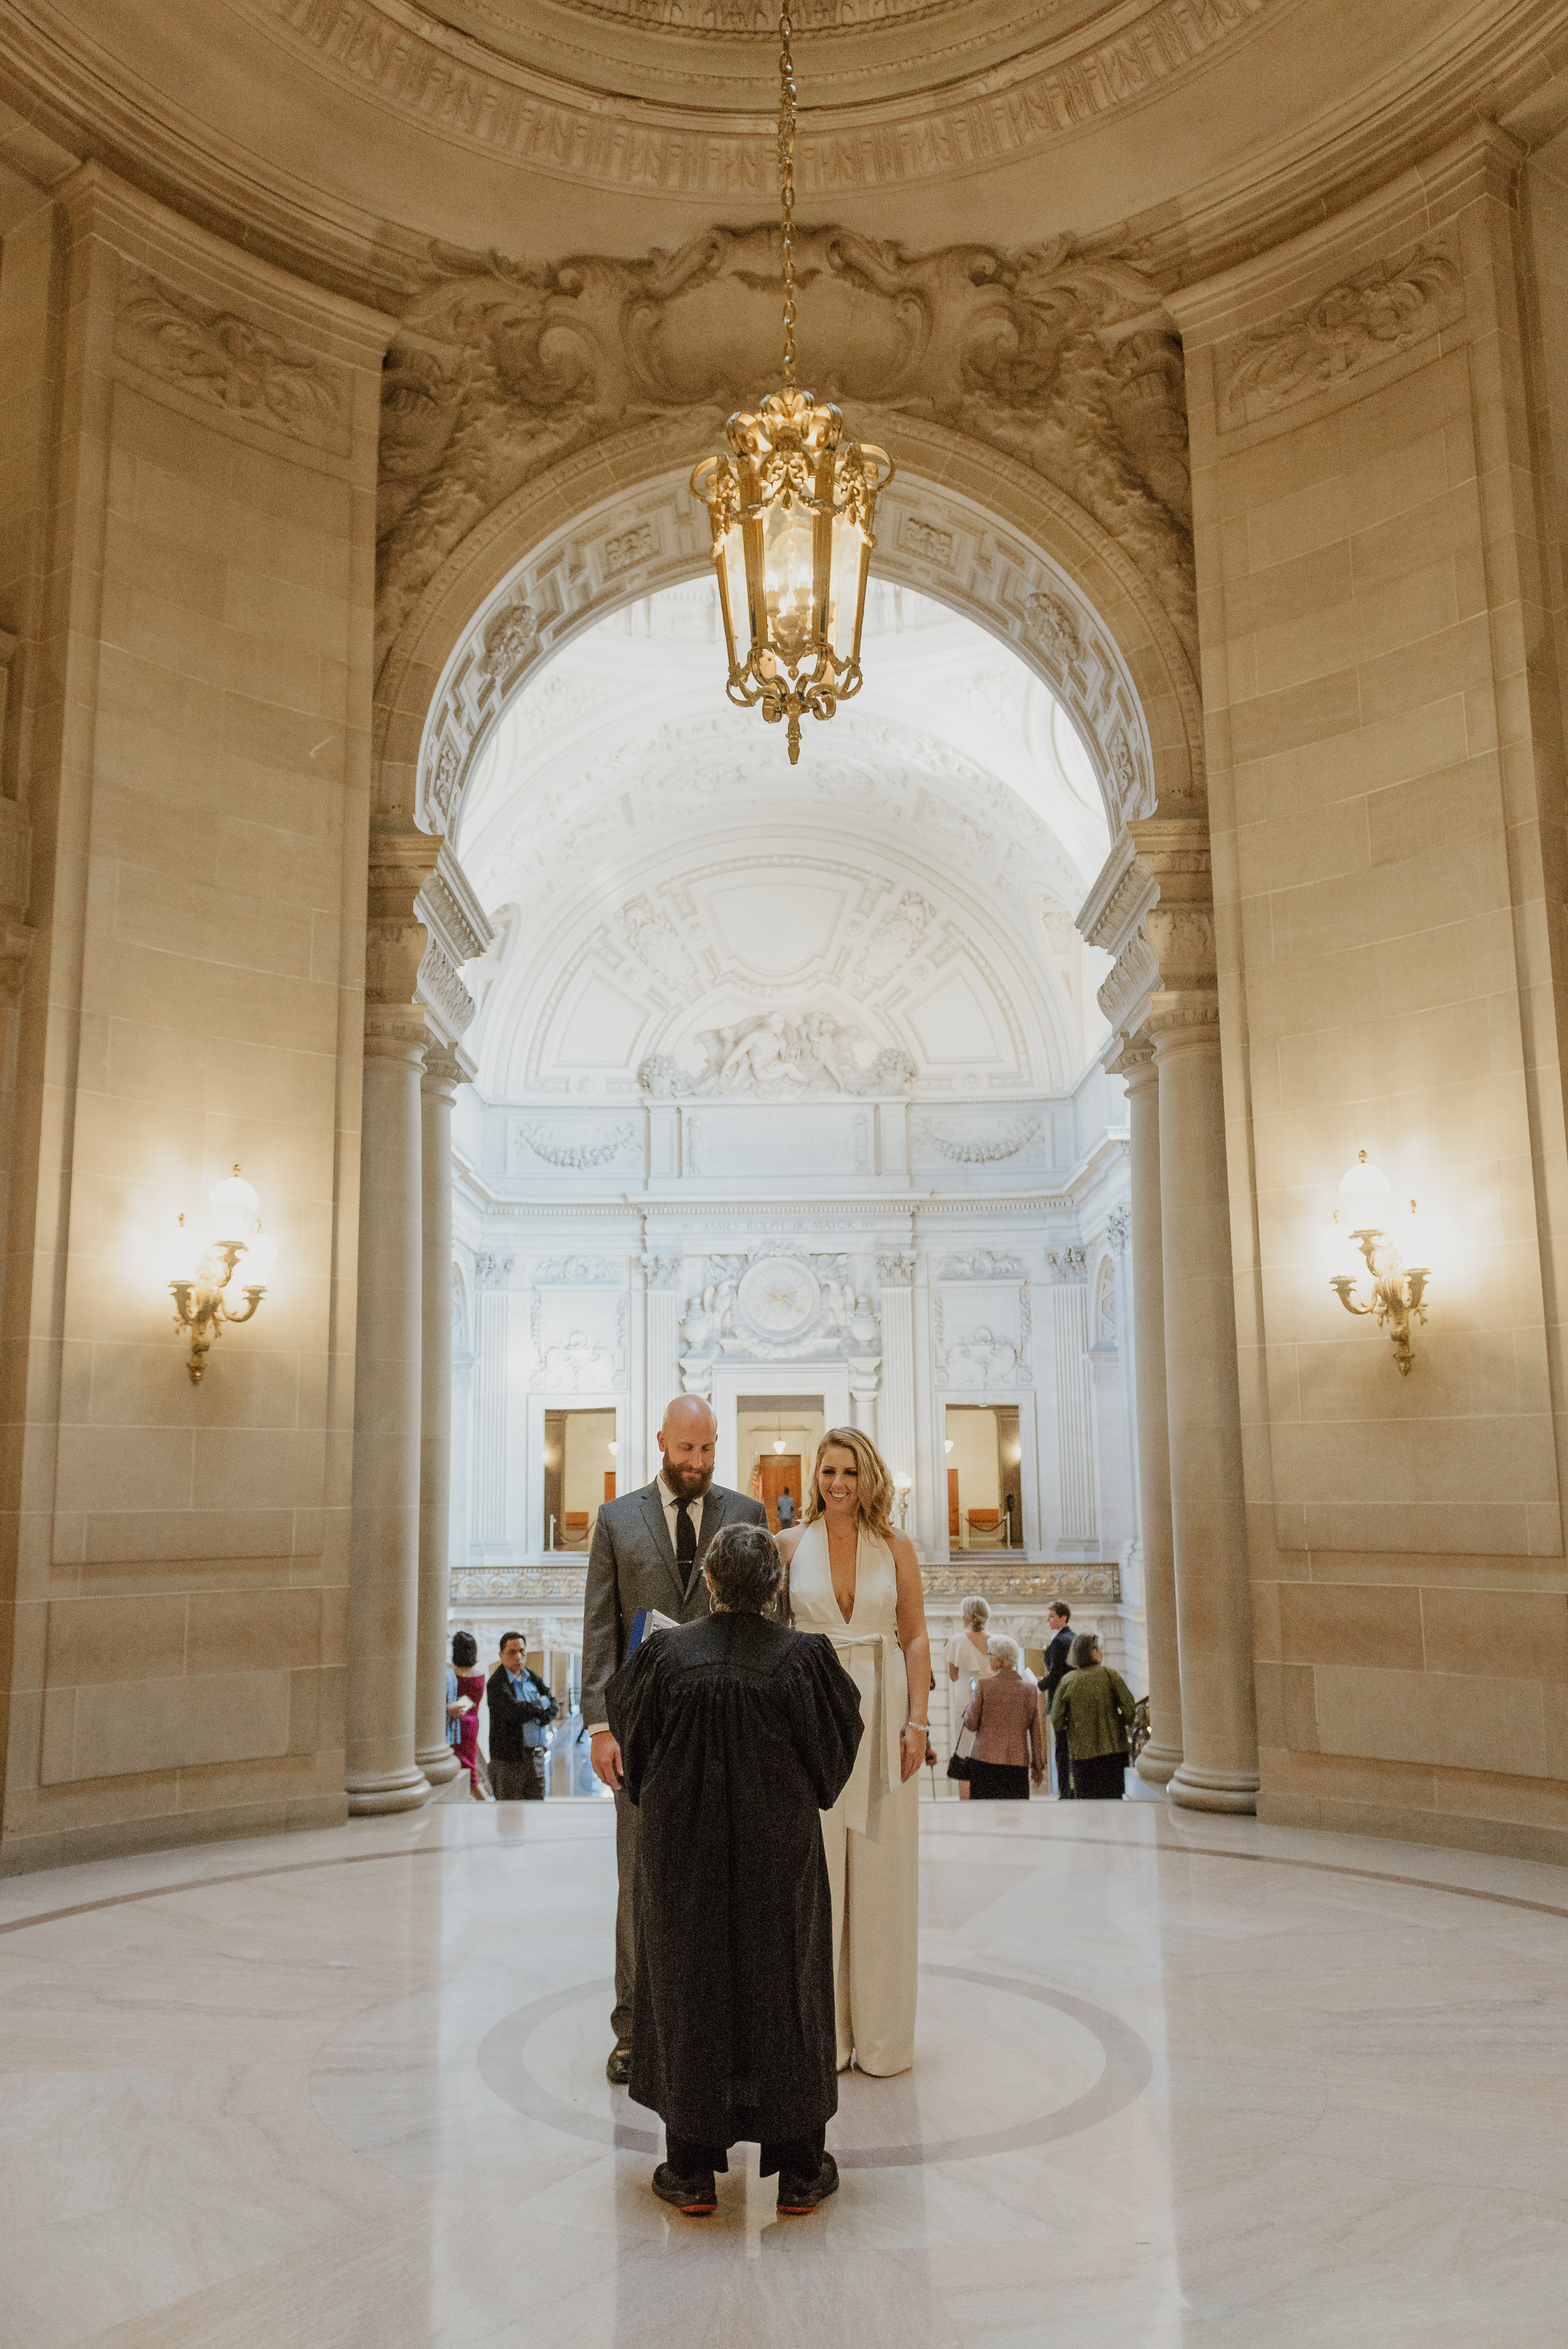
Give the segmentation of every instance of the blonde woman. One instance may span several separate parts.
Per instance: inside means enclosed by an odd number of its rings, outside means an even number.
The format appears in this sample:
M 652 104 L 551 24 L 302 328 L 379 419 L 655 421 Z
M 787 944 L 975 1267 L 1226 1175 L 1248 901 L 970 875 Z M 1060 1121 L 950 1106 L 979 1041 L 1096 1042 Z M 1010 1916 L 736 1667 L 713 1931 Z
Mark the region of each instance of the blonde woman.
M 987 1601 L 976 1593 L 962 1600 L 962 1629 L 948 1643 L 945 1658 L 950 1683 L 958 1690 L 955 1699 L 950 1692 L 951 1717 L 961 1724 L 972 1692 L 970 1682 L 989 1678 L 994 1670 L 986 1630 L 989 1612 Z M 973 1734 L 961 1725 L 952 1742 L 954 1757 L 965 1764 L 973 1749 Z M 958 1776 L 960 1800 L 969 1800 L 972 1787 L 966 1775 Z M 950 1765 L 949 1777 L 958 1775 Z
M 832 1902 L 838 2065 L 888 2077 L 910 2069 L 913 2060 L 918 1918 L 918 1774 L 923 1763 L 929 1721 L 930 1651 L 918 1562 L 912 1542 L 891 1525 L 893 1485 L 873 1444 L 857 1428 L 830 1428 L 818 1449 L 800 1526 L 778 1538 L 787 1567 L 786 1604 L 796 1630 L 826 1634 L 859 1689 L 864 1732 L 851 1782 L 821 1822 Z

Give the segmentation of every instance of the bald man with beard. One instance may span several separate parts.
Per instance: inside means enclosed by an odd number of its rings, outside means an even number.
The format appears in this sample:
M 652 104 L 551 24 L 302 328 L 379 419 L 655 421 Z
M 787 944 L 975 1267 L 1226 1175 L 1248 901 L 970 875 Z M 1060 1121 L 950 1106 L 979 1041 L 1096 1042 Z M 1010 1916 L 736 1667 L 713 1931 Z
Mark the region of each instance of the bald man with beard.
M 715 1535 L 725 1524 L 768 1524 L 760 1501 L 713 1485 L 717 1423 L 710 1406 L 701 1397 L 683 1394 L 667 1406 L 658 1435 L 662 1469 L 652 1485 L 602 1506 L 596 1520 L 585 1582 L 582 1702 L 594 1773 L 615 1794 L 618 1889 L 615 1960 L 614 2047 L 605 2067 L 612 2085 L 625 2085 L 630 2074 L 635 1963 L 633 1909 L 637 1813 L 624 1791 L 621 1752 L 605 1716 L 604 1690 L 625 1659 L 634 1616 L 641 1608 L 657 1611 L 683 1625 L 708 1613 L 708 1594 L 699 1564 Z

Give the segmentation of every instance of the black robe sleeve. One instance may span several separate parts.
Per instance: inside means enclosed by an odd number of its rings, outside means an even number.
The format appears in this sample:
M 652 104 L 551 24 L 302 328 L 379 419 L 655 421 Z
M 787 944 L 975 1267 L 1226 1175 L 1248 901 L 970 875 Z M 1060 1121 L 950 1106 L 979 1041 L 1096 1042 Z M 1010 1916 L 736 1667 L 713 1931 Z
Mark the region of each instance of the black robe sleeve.
M 646 1639 L 607 1683 L 603 1692 L 606 1718 L 620 1747 L 625 1794 L 634 1806 L 639 1802 L 644 1778 L 659 1742 L 664 1723 L 665 1693 L 659 1661 L 660 1637 L 656 1632 Z
M 812 1784 L 820 1810 L 830 1809 L 849 1781 L 864 1730 L 857 1685 L 838 1660 L 830 1639 L 821 1633 L 802 1636 L 790 1677 L 790 1695 L 799 1758 Z

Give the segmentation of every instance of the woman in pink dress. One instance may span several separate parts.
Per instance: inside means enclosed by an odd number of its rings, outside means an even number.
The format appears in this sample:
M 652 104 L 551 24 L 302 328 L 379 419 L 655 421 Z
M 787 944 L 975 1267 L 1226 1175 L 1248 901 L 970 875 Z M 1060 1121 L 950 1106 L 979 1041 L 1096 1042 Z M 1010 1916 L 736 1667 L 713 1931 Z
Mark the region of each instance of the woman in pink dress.
M 477 1669 L 478 1651 L 473 1634 L 460 1630 L 452 1636 L 451 1657 L 458 1704 L 467 1698 L 467 1710 L 458 1711 L 455 1704 L 449 1704 L 449 1735 L 455 1727 L 454 1744 L 459 1765 L 469 1773 L 473 1799 L 485 1800 L 481 1764 L 478 1749 L 479 1707 L 485 1692 L 485 1675 Z

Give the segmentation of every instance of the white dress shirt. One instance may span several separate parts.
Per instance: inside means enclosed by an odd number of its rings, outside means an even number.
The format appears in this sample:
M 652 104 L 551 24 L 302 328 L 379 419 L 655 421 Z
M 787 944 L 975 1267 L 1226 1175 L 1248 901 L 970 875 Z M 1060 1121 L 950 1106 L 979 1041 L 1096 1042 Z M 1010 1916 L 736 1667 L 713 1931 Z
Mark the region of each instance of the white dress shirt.
M 655 1480 L 662 1501 L 668 1535 L 673 1551 L 678 1552 L 677 1524 L 676 1513 L 678 1502 L 661 1474 Z M 702 1515 L 707 1497 L 706 1494 L 692 1498 L 689 1511 L 694 1532 L 700 1536 Z M 591 1738 L 609 1729 L 608 1722 L 587 1723 L 587 1733 Z

